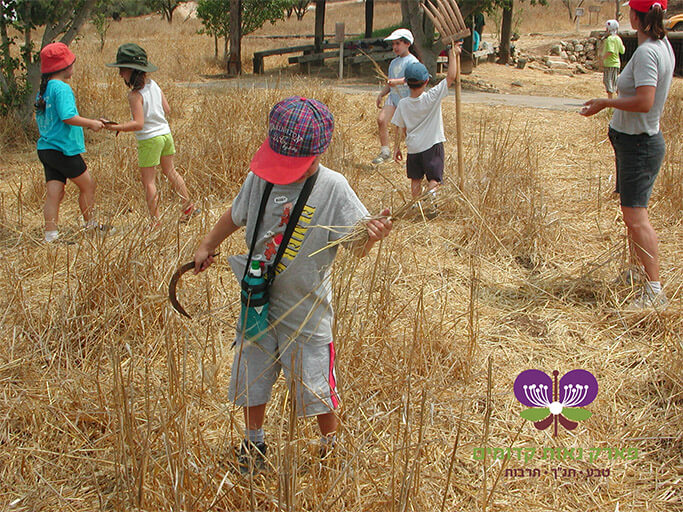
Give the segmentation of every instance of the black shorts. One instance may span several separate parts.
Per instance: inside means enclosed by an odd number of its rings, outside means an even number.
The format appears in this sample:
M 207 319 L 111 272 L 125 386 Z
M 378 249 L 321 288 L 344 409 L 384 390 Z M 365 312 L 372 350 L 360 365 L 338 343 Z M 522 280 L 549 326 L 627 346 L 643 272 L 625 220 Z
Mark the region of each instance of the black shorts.
M 430 181 L 436 181 L 441 183 L 443 175 L 444 163 L 444 150 L 443 143 L 437 143 L 429 149 L 419 153 L 408 154 L 406 159 L 407 173 L 407 177 L 411 179 L 420 180 L 425 177 Z
M 610 127 L 608 132 L 610 141 L 614 149 L 617 173 L 617 191 L 620 195 L 621 206 L 628 207 L 647 207 L 654 183 L 659 171 L 665 155 L 665 143 L 661 132 L 651 136 L 645 133 L 634 135 L 625 134 L 615 130 Z
M 66 156 L 60 151 L 49 149 L 38 150 L 38 156 L 44 167 L 45 177 L 46 181 L 56 180 L 66 184 L 67 178 L 72 179 L 79 177 L 86 171 L 87 167 L 81 155 Z

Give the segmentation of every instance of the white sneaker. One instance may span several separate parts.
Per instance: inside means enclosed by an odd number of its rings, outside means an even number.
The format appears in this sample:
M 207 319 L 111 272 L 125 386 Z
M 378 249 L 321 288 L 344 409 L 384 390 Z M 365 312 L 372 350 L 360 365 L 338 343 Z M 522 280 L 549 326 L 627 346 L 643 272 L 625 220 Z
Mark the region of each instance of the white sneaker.
M 56 231 L 45 231 L 44 236 L 44 241 L 48 243 L 52 243 L 58 240 L 59 236 L 59 232 L 55 230 Z
M 624 309 L 626 311 L 633 312 L 637 312 L 652 309 L 659 311 L 662 311 L 666 309 L 668 305 L 668 300 L 663 290 L 657 294 L 653 294 L 644 288 L 640 292 Z
M 372 164 L 373 164 L 377 165 L 390 160 L 391 158 L 391 151 L 386 149 L 382 149 L 379 154 L 376 158 L 372 160 Z

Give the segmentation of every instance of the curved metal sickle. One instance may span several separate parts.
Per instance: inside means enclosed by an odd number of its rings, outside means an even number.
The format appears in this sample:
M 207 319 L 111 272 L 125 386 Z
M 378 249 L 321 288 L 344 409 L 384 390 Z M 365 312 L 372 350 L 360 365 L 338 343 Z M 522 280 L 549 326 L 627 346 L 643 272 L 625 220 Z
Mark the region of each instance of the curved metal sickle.
M 169 286 L 169 300 L 176 311 L 187 318 L 191 318 L 184 308 L 179 302 L 177 298 L 177 293 L 176 291 L 177 285 L 182 275 L 195 268 L 195 262 L 191 261 L 183 265 L 175 272 L 170 281 Z M 212 258 L 216 256 L 220 253 L 211 254 Z

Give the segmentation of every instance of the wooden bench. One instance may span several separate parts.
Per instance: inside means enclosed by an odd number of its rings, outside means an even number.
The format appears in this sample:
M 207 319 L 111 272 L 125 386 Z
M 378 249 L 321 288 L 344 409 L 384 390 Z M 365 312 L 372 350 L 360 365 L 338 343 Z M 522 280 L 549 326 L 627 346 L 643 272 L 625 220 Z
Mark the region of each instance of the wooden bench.
M 388 50 L 389 44 L 382 39 L 378 38 L 371 39 L 353 40 L 345 42 L 344 46 L 343 57 L 346 64 L 357 68 L 361 63 L 369 62 L 373 60 L 377 62 L 381 62 L 395 58 L 393 51 Z M 290 64 L 299 64 L 310 72 L 310 64 L 314 63 L 321 64 L 327 59 L 334 58 L 339 58 L 339 45 L 326 42 L 323 46 L 323 50 L 327 49 L 331 51 L 324 51 L 316 53 L 307 53 L 303 55 L 290 57 L 288 60 Z
M 315 46 L 311 44 L 307 45 L 302 45 L 268 50 L 256 52 L 253 55 L 253 74 L 262 74 L 264 71 L 264 65 L 263 61 L 265 56 L 281 55 L 300 52 L 307 53 L 315 52 Z

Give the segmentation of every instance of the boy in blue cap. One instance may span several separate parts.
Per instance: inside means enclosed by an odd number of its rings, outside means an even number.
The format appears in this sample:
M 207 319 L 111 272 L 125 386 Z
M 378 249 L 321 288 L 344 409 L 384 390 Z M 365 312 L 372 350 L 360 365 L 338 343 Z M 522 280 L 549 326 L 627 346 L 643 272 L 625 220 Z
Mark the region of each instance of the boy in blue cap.
M 320 251 L 333 241 L 340 238 L 368 213 L 344 177 L 320 164 L 321 158 L 331 143 L 334 126 L 333 116 L 327 106 L 316 100 L 293 96 L 276 104 L 270 112 L 268 137 L 253 157 L 248 175 L 232 204 L 202 241 L 195 254 L 195 274 L 213 264 L 216 247 L 241 226 L 246 226 L 246 243 L 252 246 L 253 260 L 263 262 L 274 276 L 269 287 L 268 329 L 258 340 L 250 341 L 243 334 L 244 326 L 238 325 L 235 354 L 228 397 L 244 410 L 245 436 L 238 453 L 238 463 L 243 474 L 265 468 L 266 445 L 263 428 L 267 404 L 281 369 L 293 387 L 296 412 L 298 416 L 316 416 L 321 432 L 321 456 L 329 452 L 335 442 L 338 399 L 334 366 L 335 354 L 332 336 L 333 312 L 329 270 L 336 254 L 336 246 Z M 367 242 L 352 248 L 357 255 L 364 256 L 376 242 L 386 237 L 392 228 L 389 209 L 381 212 L 381 217 L 367 221 Z M 250 265 L 249 254 L 230 257 L 231 268 L 239 280 L 245 274 L 245 267 Z M 283 237 L 291 217 L 296 224 L 288 242 Z M 302 195 L 305 203 L 298 218 L 294 212 Z M 306 181 L 312 184 L 306 197 Z M 281 245 L 284 250 L 277 264 Z M 320 228 L 333 225 L 335 229 Z
M 426 89 L 430 76 L 425 66 L 421 63 L 410 63 L 405 70 L 405 82 L 410 89 L 410 96 L 400 100 L 391 122 L 400 128 L 397 132 L 394 150 L 394 160 L 399 163 L 403 159 L 400 146 L 401 133 L 405 134 L 407 153 L 406 161 L 407 175 L 411 182 L 411 191 L 413 199 L 422 195 L 422 179 L 427 178 L 427 187 L 432 193 L 433 204 L 427 215 L 431 218 L 436 216 L 436 189 L 442 181 L 444 162 L 444 151 L 443 144 L 445 140 L 441 108 L 441 102 L 448 94 L 448 88 L 456 79 L 457 63 L 456 55 L 460 55 L 462 43 L 458 42 L 449 51 L 449 62 L 446 78 L 427 92 Z

